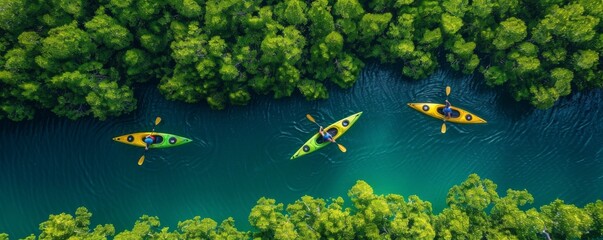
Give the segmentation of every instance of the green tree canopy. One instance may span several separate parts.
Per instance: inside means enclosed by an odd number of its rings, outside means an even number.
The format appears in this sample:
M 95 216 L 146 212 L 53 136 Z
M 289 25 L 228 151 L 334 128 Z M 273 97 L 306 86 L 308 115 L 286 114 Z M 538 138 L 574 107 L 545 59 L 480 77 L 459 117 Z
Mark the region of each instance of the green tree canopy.
M 567 205 L 561 200 L 558 199 L 553 202 L 540 208 L 544 219 L 545 225 L 553 232 L 552 236 L 555 238 L 564 238 L 569 239 L 580 238 L 584 233 L 588 231 L 593 223 L 593 219 L 584 210 L 572 205 Z
M 498 50 L 504 50 L 510 48 L 514 44 L 524 40 L 527 35 L 527 28 L 524 22 L 520 19 L 514 17 L 510 17 L 512 18 L 507 19 L 501 23 L 496 32 L 496 36 L 493 43 Z
M 104 8 L 101 7 L 99 10 L 97 10 L 96 16 L 89 21 L 85 23 L 85 28 L 91 32 L 91 36 L 96 42 L 112 49 L 119 50 L 129 46 L 133 38 L 128 29 L 122 26 L 114 19 L 104 13 Z
M 81 57 L 88 57 L 90 53 L 94 50 L 95 46 L 89 34 L 77 27 L 78 22 L 73 22 L 69 24 L 49 30 L 48 34 L 49 36 L 42 40 L 42 56 L 47 59 L 51 59 L 62 60 Z M 39 66 L 44 67 L 44 64 Z
M 600 19 L 589 15 L 585 15 L 585 11 L 583 6 L 577 3 L 574 3 L 561 7 L 557 5 L 553 5 L 544 19 L 540 21 L 533 31 L 535 41 L 541 44 L 547 43 L 553 39 L 553 36 L 560 37 L 570 42 L 579 43 L 589 41 L 595 36 L 596 32 L 595 27 L 599 24 Z
M 24 239 L 30 240 L 41 239 L 107 239 L 113 235 L 116 240 L 139 239 L 252 239 L 422 239 L 542 239 L 546 237 L 544 233 L 549 234 L 552 239 L 597 239 L 602 236 L 603 202 L 598 200 L 581 208 L 558 199 L 537 209 L 528 207 L 534 202 L 533 196 L 526 190 L 518 190 L 508 189 L 505 196 L 499 196 L 496 190 L 496 183 L 472 173 L 464 182 L 451 188 L 446 199 L 448 206 L 438 214 L 434 213 L 430 202 L 422 200 L 417 195 L 412 195 L 407 198 L 397 194 L 377 194 L 367 182 L 359 180 L 349 189 L 348 194 L 351 204 L 345 204 L 343 197 L 323 199 L 305 195 L 287 206 L 272 199 L 261 197 L 251 209 L 248 220 L 252 227 L 252 231 L 241 231 L 237 229 L 232 218 L 227 218 L 219 224 L 215 220 L 198 216 L 178 222 L 174 230 L 163 226 L 158 217 L 143 215 L 134 224 L 132 228 L 116 233 L 112 224 L 98 225 L 93 229 L 90 228 L 92 214 L 82 207 L 76 210 L 75 217 L 66 213 L 50 215 L 48 220 L 40 224 L 40 235 L 32 234 Z M 0 239 L 8 239 L 8 235 L 0 232 Z
M 138 83 L 156 84 L 165 98 L 190 103 L 205 102 L 211 109 L 223 109 L 230 105 L 246 105 L 257 94 L 270 94 L 275 98 L 291 97 L 296 90 L 308 100 L 326 99 L 330 87 L 350 88 L 355 83 L 365 62 L 377 60 L 383 63 L 397 63 L 403 76 L 422 80 L 435 72 L 440 62 L 464 74 L 480 73 L 488 86 L 507 90 L 518 101 L 528 101 L 539 108 L 549 108 L 562 97 L 586 89 L 603 89 L 603 71 L 599 59 L 603 51 L 603 3 L 586 0 L 567 1 L 559 0 L 531 1 L 507 0 L 391 0 L 361 1 L 356 0 L 276 1 L 200 0 L 107 0 L 91 3 L 80 0 L 56 0 L 43 2 L 30 0 L 0 0 L 0 63 L 0 117 L 18 121 L 33 118 L 37 110 L 48 110 L 73 119 L 92 114 L 100 119 L 132 112 L 134 104 L 132 85 Z M 80 87 L 57 86 L 52 79 L 65 77 L 76 72 L 82 74 Z M 115 99 L 111 94 L 124 94 Z

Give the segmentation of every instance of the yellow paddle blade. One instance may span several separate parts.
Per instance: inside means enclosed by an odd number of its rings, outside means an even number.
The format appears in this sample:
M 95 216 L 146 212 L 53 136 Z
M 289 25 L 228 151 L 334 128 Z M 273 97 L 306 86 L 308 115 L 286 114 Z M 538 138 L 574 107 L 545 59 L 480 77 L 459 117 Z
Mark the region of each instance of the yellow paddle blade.
M 161 122 L 161 118 L 159 117 L 157 117 L 155 121 L 155 125 L 157 125 Z
M 448 96 L 449 95 L 451 91 L 451 87 L 449 86 L 447 86 L 446 89 L 446 96 Z
M 338 146 L 341 151 L 345 153 L 346 151 L 347 153 L 347 149 L 342 145 L 338 143 L 337 144 Z
M 141 157 L 138 161 L 138 165 L 142 165 L 145 159 L 145 156 L 144 155 L 142 156 Z
M 316 123 L 315 119 L 309 114 L 306 115 L 306 116 L 308 120 L 309 120 L 314 123 Z
M 442 134 L 446 133 L 447 128 L 446 130 L 446 125 L 444 122 L 441 128 L 441 132 Z

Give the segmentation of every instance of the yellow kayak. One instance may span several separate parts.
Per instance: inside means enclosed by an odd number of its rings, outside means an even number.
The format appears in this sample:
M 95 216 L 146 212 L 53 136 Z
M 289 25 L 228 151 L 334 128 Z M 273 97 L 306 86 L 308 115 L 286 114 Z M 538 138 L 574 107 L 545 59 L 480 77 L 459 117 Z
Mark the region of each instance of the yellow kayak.
M 446 119 L 446 121 L 455 123 L 470 124 L 479 124 L 486 123 L 486 120 L 483 119 L 467 111 L 457 107 L 451 106 L 452 111 L 451 118 Z M 445 116 L 443 112 L 444 104 L 434 103 L 408 103 L 407 105 L 412 108 L 418 111 L 435 118 L 439 119 L 444 120 Z

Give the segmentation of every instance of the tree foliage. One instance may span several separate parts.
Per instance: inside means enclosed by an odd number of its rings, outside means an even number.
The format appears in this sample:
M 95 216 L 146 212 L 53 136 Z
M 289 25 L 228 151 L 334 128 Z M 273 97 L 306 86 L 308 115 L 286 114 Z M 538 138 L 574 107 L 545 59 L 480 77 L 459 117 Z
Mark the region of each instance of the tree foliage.
M 286 205 L 265 197 L 260 198 L 250 212 L 248 220 L 252 228 L 249 232 L 236 229 L 234 218 L 227 218 L 219 224 L 213 219 L 196 216 L 191 219 L 178 222 L 174 230 L 162 226 L 159 217 L 144 215 L 135 222 L 132 228 L 117 232 L 112 224 L 98 225 L 93 229 L 90 228 L 92 214 L 84 206 L 77 209 L 74 217 L 66 213 L 50 215 L 48 220 L 40 224 L 40 232 L 36 235 L 32 234 L 24 239 L 112 239 L 120 240 L 137 239 L 213 239 L 217 240 L 246 239 L 306 239 L 310 240 L 329 239 L 543 239 L 547 233 L 554 239 L 597 239 L 603 237 L 603 202 L 598 200 L 581 208 L 558 199 L 539 208 L 529 207 L 535 200 L 528 191 L 508 189 L 505 196 L 499 196 L 496 183 L 472 173 L 464 182 L 451 188 L 446 198 L 448 206 L 437 214 L 433 212 L 431 203 L 413 195 L 406 198 L 397 194 L 376 194 L 373 188 L 365 181 L 359 180 L 348 190 L 349 204 L 341 197 L 326 199 L 304 196 L 292 203 Z M 0 233 L 0 240 L 9 239 L 7 234 Z
M 529 102 L 539 108 L 550 108 L 559 98 L 584 89 L 603 88 L 603 71 L 600 59 L 603 52 L 602 3 L 585 0 L 560 1 L 494 0 L 381 0 L 371 1 L 349 0 L 284 1 L 184 0 L 151 1 L 147 0 L 111 0 L 92 2 L 77 0 L 62 1 L 0 0 L 0 100 L 0 117 L 18 121 L 33 118 L 37 110 L 45 109 L 73 119 L 90 115 L 102 119 L 131 112 L 135 109 L 135 101 L 132 97 L 132 84 L 146 82 L 156 84 L 165 98 L 191 103 L 204 102 L 213 109 L 223 109 L 229 105 L 247 105 L 257 95 L 271 95 L 275 98 L 294 96 L 296 92 L 309 100 L 326 99 L 330 87 L 348 88 L 354 85 L 365 62 L 375 59 L 384 63 L 401 63 L 400 73 L 413 79 L 427 78 L 444 62 L 457 71 L 467 74 L 481 73 L 485 82 L 492 87 L 507 89 L 516 100 Z M 60 79 L 78 73 L 80 85 L 67 87 Z

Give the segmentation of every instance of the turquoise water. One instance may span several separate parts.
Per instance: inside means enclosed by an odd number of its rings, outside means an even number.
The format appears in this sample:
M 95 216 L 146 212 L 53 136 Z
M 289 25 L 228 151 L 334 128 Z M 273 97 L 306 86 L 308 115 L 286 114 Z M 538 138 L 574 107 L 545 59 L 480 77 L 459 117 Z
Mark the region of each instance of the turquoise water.
M 267 196 L 287 205 L 304 195 L 326 198 L 346 195 L 349 188 L 359 179 L 367 181 L 378 194 L 395 193 L 405 196 L 416 195 L 432 203 L 436 213 L 445 207 L 445 197 L 449 188 L 463 181 L 471 172 L 497 182 L 499 195 L 510 189 L 527 189 L 535 198 L 534 208 L 558 198 L 582 206 L 603 196 L 603 117 L 602 91 L 592 91 L 574 95 L 561 101 L 548 111 L 537 110 L 524 103 L 516 103 L 503 93 L 485 86 L 478 80 L 443 70 L 422 81 L 405 80 L 393 67 L 368 65 L 353 88 L 345 90 L 332 89 L 328 100 L 307 103 L 301 96 L 275 101 L 269 97 L 257 98 L 249 106 L 229 108 L 223 111 L 212 111 L 204 104 L 188 104 L 164 100 L 155 88 L 142 86 L 136 89 L 139 99 L 138 110 L 126 116 L 101 122 L 90 118 L 76 121 L 41 115 L 33 121 L 17 123 L 1 120 L 0 139 L 0 231 L 17 238 L 38 232 L 38 224 L 46 220 L 49 214 L 74 213 L 77 207 L 85 206 L 93 213 L 92 225 L 113 223 L 118 231 L 131 228 L 137 218 L 144 214 L 159 216 L 163 226 L 175 227 L 178 221 L 198 216 L 210 217 L 219 222 L 229 216 L 233 216 L 239 229 L 249 229 L 247 218 L 251 208 L 260 197 Z M 290 157 L 318 128 L 304 117 L 309 112 L 321 124 L 326 125 L 359 111 L 365 112 L 352 128 L 338 141 L 349 150 L 344 154 L 333 145 L 292 161 Z M 422 114 L 406 106 L 406 102 L 443 102 L 445 85 L 452 86 L 450 102 L 488 120 L 486 125 L 448 125 L 447 134 L 440 134 L 441 121 Z M 144 149 L 113 142 L 112 137 L 132 132 L 149 131 L 156 115 L 164 120 L 155 130 L 190 137 L 193 143 L 174 148 L 149 150 L 143 167 L 136 164 Z

